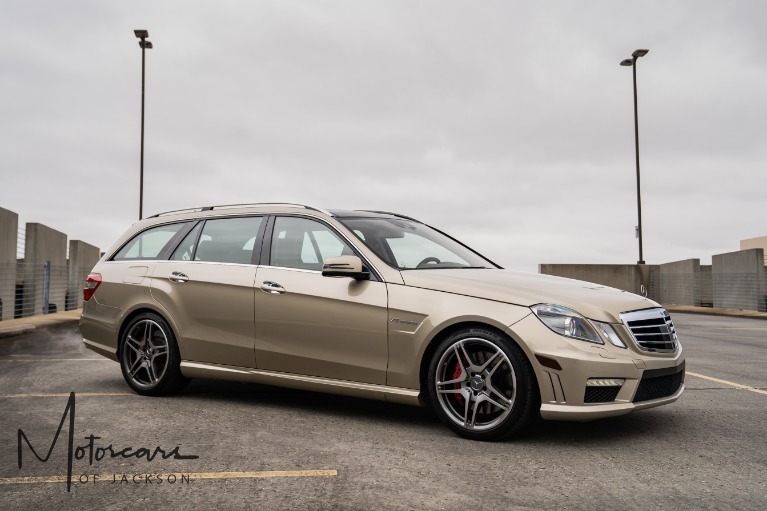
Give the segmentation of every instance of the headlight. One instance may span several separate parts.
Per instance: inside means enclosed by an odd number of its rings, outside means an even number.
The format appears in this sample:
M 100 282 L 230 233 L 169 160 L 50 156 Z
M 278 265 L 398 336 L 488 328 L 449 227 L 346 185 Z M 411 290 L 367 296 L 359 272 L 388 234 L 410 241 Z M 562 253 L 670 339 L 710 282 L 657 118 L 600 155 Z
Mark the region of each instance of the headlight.
M 590 322 L 587 319 L 571 309 L 562 306 L 547 304 L 540 304 L 530 307 L 534 314 L 551 330 L 563 336 L 599 344 L 604 344 L 604 342 Z

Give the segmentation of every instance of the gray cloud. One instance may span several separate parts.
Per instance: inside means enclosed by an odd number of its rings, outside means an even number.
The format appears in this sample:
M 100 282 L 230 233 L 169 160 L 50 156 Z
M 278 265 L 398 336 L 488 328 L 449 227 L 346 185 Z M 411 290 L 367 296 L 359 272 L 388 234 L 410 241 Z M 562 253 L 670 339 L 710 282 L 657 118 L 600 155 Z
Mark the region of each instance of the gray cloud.
M 9 0 L 0 7 L 0 27 L 7 40 L 0 51 L 0 166 L 0 206 L 19 212 L 23 221 L 38 221 L 106 249 L 137 216 L 140 83 L 140 51 L 131 30 L 146 27 L 156 47 L 147 53 L 146 171 L 145 214 L 203 204 L 290 200 L 330 207 L 397 210 L 423 219 L 462 239 L 505 266 L 531 270 L 540 262 L 631 262 L 636 260 L 636 217 L 631 70 L 617 65 L 639 46 L 651 51 L 638 63 L 645 253 L 651 263 L 735 250 L 739 239 L 767 234 L 762 216 L 767 182 L 764 171 L 767 109 L 763 89 L 767 73 L 763 2 L 534 2 L 395 1 L 123 2 L 28 2 Z

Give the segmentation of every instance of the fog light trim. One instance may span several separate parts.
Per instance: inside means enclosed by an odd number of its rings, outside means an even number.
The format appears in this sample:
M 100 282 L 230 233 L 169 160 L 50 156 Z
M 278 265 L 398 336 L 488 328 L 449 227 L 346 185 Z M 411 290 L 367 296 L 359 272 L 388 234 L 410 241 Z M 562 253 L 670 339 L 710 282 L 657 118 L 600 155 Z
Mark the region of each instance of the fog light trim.
M 586 385 L 588 387 L 622 387 L 625 382 L 625 379 L 615 378 L 591 378 L 587 380 Z

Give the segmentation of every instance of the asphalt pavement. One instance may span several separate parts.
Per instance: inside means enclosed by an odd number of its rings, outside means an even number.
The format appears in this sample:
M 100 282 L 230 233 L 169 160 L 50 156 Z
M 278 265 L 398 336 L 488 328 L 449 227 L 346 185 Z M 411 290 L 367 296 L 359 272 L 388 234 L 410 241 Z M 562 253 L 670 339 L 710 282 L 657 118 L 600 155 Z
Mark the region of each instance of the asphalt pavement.
M 687 391 L 676 404 L 589 423 L 546 422 L 526 436 L 495 443 L 475 442 L 455 437 L 429 409 L 232 382 L 193 381 L 180 395 L 160 398 L 137 397 L 122 380 L 119 365 L 84 349 L 74 321 L 37 327 L 0 340 L 0 509 L 212 509 L 327 509 L 464 510 L 468 509 L 767 510 L 767 322 L 756 319 L 674 313 L 673 317 L 687 357 Z M 69 431 L 72 439 L 71 488 L 67 491 Z M 61 425 L 61 432 L 46 462 L 38 461 L 28 444 L 44 459 Z M 19 465 L 18 438 L 22 438 L 22 469 Z

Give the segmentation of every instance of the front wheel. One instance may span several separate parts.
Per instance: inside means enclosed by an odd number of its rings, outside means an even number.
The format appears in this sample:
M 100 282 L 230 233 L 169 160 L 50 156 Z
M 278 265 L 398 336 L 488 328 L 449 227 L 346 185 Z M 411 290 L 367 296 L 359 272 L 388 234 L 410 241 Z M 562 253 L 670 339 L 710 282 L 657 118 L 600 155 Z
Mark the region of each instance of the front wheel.
M 440 344 L 430 364 L 427 384 L 431 401 L 437 414 L 453 431 L 467 438 L 479 440 L 496 440 L 520 431 L 538 414 L 539 395 L 533 370 L 520 348 L 506 337 L 491 330 L 474 328 L 458 331 L 451 335 Z
M 123 375 L 129 386 L 139 394 L 156 396 L 173 393 L 184 387 L 189 381 L 180 373 L 180 354 L 172 331 L 164 319 L 155 313 L 143 313 L 132 319 L 124 330 L 120 345 L 120 362 Z

